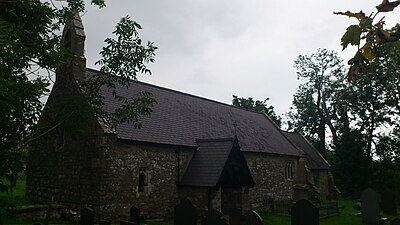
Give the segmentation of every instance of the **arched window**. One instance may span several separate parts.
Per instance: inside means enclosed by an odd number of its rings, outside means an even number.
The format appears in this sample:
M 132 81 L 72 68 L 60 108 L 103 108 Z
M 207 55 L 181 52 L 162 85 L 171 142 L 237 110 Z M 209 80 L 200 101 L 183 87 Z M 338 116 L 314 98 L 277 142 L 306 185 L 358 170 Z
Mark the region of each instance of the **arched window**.
M 71 34 L 70 30 L 67 30 L 64 40 L 64 47 L 70 49 L 72 48 L 72 45 Z
M 285 167 L 285 178 L 288 179 L 292 179 L 293 177 L 293 167 L 292 162 L 286 162 Z
M 138 191 L 140 192 L 144 192 L 145 190 L 145 186 L 146 174 L 145 176 L 144 172 L 142 172 L 139 174 L 139 178 Z
M 137 191 L 140 192 L 148 192 L 148 179 L 149 181 L 147 169 L 146 167 L 141 167 L 139 168 L 138 179 L 138 184 Z

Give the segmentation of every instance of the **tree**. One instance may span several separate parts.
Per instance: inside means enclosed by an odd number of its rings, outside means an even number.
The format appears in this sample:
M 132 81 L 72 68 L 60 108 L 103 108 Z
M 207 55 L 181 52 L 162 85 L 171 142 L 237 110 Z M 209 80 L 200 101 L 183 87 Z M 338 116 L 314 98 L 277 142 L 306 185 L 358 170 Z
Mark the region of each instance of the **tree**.
M 295 94 L 292 104 L 293 105 L 292 112 L 288 114 L 290 119 L 289 124 L 289 128 L 301 132 L 308 137 L 318 141 L 317 149 L 325 156 L 326 150 L 326 140 L 327 132 L 326 128 L 328 127 L 334 144 L 338 144 L 338 128 L 337 124 L 339 120 L 339 114 L 343 112 L 344 102 L 341 101 L 343 93 L 346 84 L 344 68 L 342 61 L 335 52 L 324 49 L 318 49 L 317 52 L 310 56 L 304 55 L 300 55 L 295 61 L 295 67 L 297 70 L 298 79 L 302 81 Z
M 266 98 L 264 101 L 258 100 L 254 101 L 252 97 L 244 98 L 245 97 L 239 98 L 237 97 L 239 96 L 233 95 L 232 105 L 243 108 L 249 110 L 249 111 L 262 112 L 269 116 L 276 124 L 279 127 L 281 127 L 282 121 L 281 117 L 276 115 L 275 111 L 273 106 L 267 104 L 268 99 L 270 98 Z
M 51 82 L 50 75 L 75 57 L 72 52 L 60 45 L 59 28 L 76 14 L 85 10 L 84 0 L 68 0 L 65 6 L 57 8 L 49 3 L 38 0 L 0 1 L 0 159 L 0 191 L 10 191 L 23 167 L 24 154 L 28 143 L 54 129 L 54 126 L 36 129 L 37 122 L 43 109 L 43 105 L 40 99 L 48 93 L 48 86 Z M 82 104 L 89 102 L 93 112 L 98 116 L 102 116 L 113 126 L 120 122 L 130 122 L 139 127 L 138 117 L 143 114 L 148 115 L 151 111 L 150 107 L 154 102 L 149 94 L 144 94 L 136 99 L 124 99 L 115 94 L 114 97 L 122 101 L 122 107 L 113 113 L 105 113 L 101 111 L 102 98 L 98 94 L 98 89 L 105 84 L 112 91 L 115 86 L 114 81 L 127 86 L 130 79 L 136 79 L 137 73 L 151 73 L 145 64 L 153 61 L 155 48 L 151 42 L 144 47 L 137 31 L 141 26 L 128 17 L 124 17 L 119 24 L 115 33 L 117 40 L 106 39 L 107 45 L 101 53 L 104 58 L 97 62 L 102 66 L 101 75 L 98 79 L 93 79 L 85 83 L 86 96 Z M 92 0 L 91 3 L 101 7 L 105 6 L 104 0 Z M 64 118 L 57 122 L 55 126 L 60 126 L 68 121 Z M 73 115 L 80 116 L 72 113 L 67 117 L 70 121 L 74 120 Z M 40 73 L 44 69 L 48 74 Z
M 382 74 L 381 71 L 382 68 L 380 64 L 381 57 L 376 57 L 371 63 L 369 73 L 361 77 L 354 78 L 350 81 L 351 89 L 347 97 L 350 104 L 350 110 L 353 117 L 352 120 L 356 129 L 357 129 L 365 135 L 367 143 L 366 154 L 372 161 L 373 153 L 373 146 L 378 134 L 379 129 L 391 123 L 392 117 L 390 113 L 390 108 L 387 103 L 386 96 L 386 85 L 389 74 Z
M 369 169 L 369 161 L 365 151 L 366 146 L 366 142 L 363 134 L 357 130 L 349 130 L 349 131 L 341 135 L 336 146 L 332 162 L 332 171 L 335 178 L 335 183 L 341 191 L 344 196 L 348 196 L 367 187 L 370 172 Z

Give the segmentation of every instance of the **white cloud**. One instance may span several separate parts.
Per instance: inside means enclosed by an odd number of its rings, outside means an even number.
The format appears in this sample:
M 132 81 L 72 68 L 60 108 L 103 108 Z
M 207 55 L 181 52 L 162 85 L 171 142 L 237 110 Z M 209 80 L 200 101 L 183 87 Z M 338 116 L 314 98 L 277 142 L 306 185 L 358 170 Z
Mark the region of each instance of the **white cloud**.
M 154 75 L 138 77 L 139 79 L 170 88 L 228 103 L 231 102 L 232 94 L 259 99 L 271 98 L 269 103 L 275 106 L 278 114 L 288 112 L 292 97 L 298 84 L 293 66 L 293 62 L 299 54 L 311 54 L 318 48 L 341 50 L 340 39 L 348 25 L 357 21 L 343 16 L 332 15 L 334 11 L 344 11 L 348 10 L 372 12 L 379 1 L 367 3 L 361 0 L 346 1 L 308 0 L 301 1 L 289 0 L 284 2 L 276 0 L 229 0 L 212 1 L 208 0 L 113 0 L 108 0 L 106 9 L 88 7 L 88 11 L 83 17 L 87 37 L 86 52 L 89 67 L 94 67 L 93 63 L 99 59 L 98 53 L 103 45 L 103 40 L 110 35 L 119 19 L 124 16 L 129 15 L 143 26 L 141 37 L 145 40 L 152 40 L 158 48 L 155 64 L 150 65 Z M 347 59 L 354 51 L 348 50 L 340 54 Z M 389 21 L 393 21 L 396 15 L 389 15 Z

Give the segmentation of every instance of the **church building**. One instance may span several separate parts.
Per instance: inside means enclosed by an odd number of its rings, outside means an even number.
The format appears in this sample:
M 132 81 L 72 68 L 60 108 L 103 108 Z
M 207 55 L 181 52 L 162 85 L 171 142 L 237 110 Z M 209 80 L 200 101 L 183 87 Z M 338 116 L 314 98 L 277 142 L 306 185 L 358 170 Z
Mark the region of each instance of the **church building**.
M 105 218 L 125 218 L 131 206 L 137 206 L 145 218 L 163 218 L 172 216 L 174 207 L 182 198 L 188 197 L 199 210 L 205 210 L 211 208 L 227 212 L 233 208 L 240 208 L 243 212 L 250 209 L 252 204 L 262 201 L 268 196 L 278 199 L 292 199 L 294 195 L 299 160 L 304 160 L 309 178 L 306 185 L 317 192 L 322 198 L 332 193 L 333 180 L 329 171 L 330 167 L 323 157 L 299 134 L 283 132 L 265 113 L 254 112 L 219 102 L 166 88 L 131 80 L 129 88 L 117 85 L 117 91 L 127 97 L 131 97 L 143 91 L 150 92 L 157 103 L 153 106 L 151 116 L 139 118 L 142 126 L 139 130 L 131 124 L 125 123 L 119 124 L 115 129 L 107 126 L 104 122 L 92 115 L 82 115 L 84 123 L 77 119 L 73 129 L 61 126 L 49 135 L 45 135 L 30 145 L 27 169 L 27 197 L 38 203 L 48 203 L 51 198 L 55 203 L 61 204 L 77 209 L 88 206 Z M 75 16 L 64 28 L 63 44 L 77 55 L 56 73 L 56 81 L 46 104 L 39 126 L 48 127 L 55 123 L 56 114 L 63 115 L 65 107 L 74 107 L 67 99 L 71 96 L 83 95 L 79 85 L 85 78 L 96 76 L 100 72 L 86 67 L 86 60 L 84 54 L 85 33 L 79 16 Z M 114 111 L 119 104 L 107 90 L 102 90 L 105 111 Z M 82 124 L 90 125 L 85 128 L 79 129 Z

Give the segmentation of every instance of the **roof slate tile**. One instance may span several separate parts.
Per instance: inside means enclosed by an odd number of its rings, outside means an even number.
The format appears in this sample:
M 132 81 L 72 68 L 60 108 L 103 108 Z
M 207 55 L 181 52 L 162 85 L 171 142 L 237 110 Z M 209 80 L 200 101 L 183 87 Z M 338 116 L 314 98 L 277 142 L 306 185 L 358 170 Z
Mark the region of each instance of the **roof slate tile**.
M 276 125 L 265 114 L 250 111 L 230 105 L 180 92 L 136 81 L 132 81 L 129 88 L 117 86 L 117 93 L 126 97 L 132 97 L 141 92 L 146 91 L 152 93 L 153 97 L 157 102 L 154 106 L 150 117 L 141 117 L 139 121 L 144 125 L 141 129 L 136 129 L 130 124 L 124 123 L 117 126 L 117 138 L 127 140 L 165 144 L 197 147 L 196 139 L 222 138 L 234 136 L 235 132 L 234 122 L 237 121 L 237 128 L 236 133 L 241 145 L 243 151 L 258 152 L 297 156 L 301 155 L 297 148 L 287 139 Z M 104 97 L 104 109 L 108 111 L 114 111 L 120 104 L 105 90 L 101 90 Z M 87 76 L 94 76 L 98 71 L 87 69 Z

